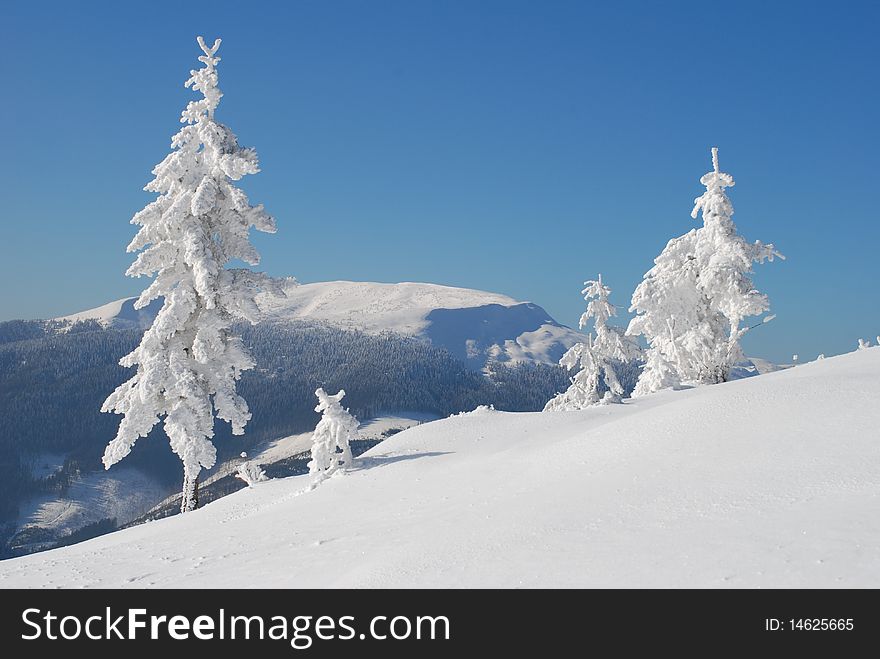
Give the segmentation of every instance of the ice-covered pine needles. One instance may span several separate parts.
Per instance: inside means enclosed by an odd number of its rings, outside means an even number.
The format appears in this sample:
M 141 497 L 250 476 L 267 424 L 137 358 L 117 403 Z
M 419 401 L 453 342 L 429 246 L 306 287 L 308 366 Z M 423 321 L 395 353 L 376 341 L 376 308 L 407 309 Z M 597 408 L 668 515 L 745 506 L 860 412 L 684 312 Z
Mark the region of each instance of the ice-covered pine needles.
M 320 387 L 315 393 L 319 401 L 314 411 L 322 413 L 322 417 L 314 431 L 311 452 L 311 459 L 308 465 L 310 473 L 319 479 L 326 478 L 338 470 L 346 470 L 352 466 L 353 458 L 349 442 L 358 436 L 358 420 L 341 406 L 341 401 L 346 392 L 342 389 L 335 395 L 329 395 Z
M 703 226 L 669 242 L 633 294 L 630 310 L 636 313 L 627 330 L 629 335 L 642 335 L 648 340 L 646 363 L 633 395 L 646 394 L 685 382 L 714 383 L 727 381 L 733 366 L 743 358 L 739 340 L 750 328 L 741 326 L 744 318 L 764 313 L 769 307 L 768 297 L 754 289 L 750 276 L 753 263 L 783 257 L 772 244 L 750 243 L 738 234 L 732 219 L 734 209 L 724 189 L 734 186 L 734 178 L 719 169 L 717 148 L 712 148 L 713 169 L 699 180 L 707 190 L 695 200 L 692 216 L 695 220 L 702 212 Z
M 180 118 L 184 126 L 172 139 L 172 152 L 152 170 L 155 178 L 144 189 L 160 195 L 130 220 L 141 228 L 128 246 L 128 252 L 141 251 L 126 275 L 156 277 L 138 298 L 134 308 L 142 308 L 156 298 L 164 297 L 164 304 L 137 348 L 119 362 L 126 367 L 137 367 L 137 373 L 108 397 L 101 411 L 123 414 L 116 437 L 107 446 L 102 460 L 107 469 L 128 455 L 138 438 L 147 436 L 161 419 L 170 444 L 183 463 L 184 480 L 181 510 L 196 508 L 199 472 L 215 464 L 216 451 L 212 441 L 215 416 L 231 424 L 233 434 L 242 434 L 251 416 L 246 401 L 237 394 L 236 383 L 242 372 L 255 366 L 246 348 L 230 328 L 235 320 L 259 321 L 261 314 L 254 297 L 263 289 L 277 290 L 272 279 L 247 269 L 226 268 L 235 259 L 257 266 L 261 258 L 248 238 L 250 229 L 273 233 L 276 224 L 260 205 L 252 206 L 244 192 L 233 184 L 244 176 L 259 172 L 257 153 L 253 149 L 240 147 L 233 132 L 213 118 L 222 95 L 217 74 L 219 38 L 209 47 L 198 37 L 203 67 L 193 71 L 185 84 L 203 97 L 188 103 Z
M 638 345 L 626 336 L 621 328 L 607 325 L 608 320 L 616 314 L 616 309 L 609 299 L 612 290 L 603 283 L 601 273 L 596 280 L 586 281 L 582 293 L 588 304 L 580 319 L 579 326 L 582 330 L 593 318 L 595 335 L 589 334 L 586 342 L 575 344 L 564 354 L 559 363 L 570 370 L 579 369 L 571 379 L 571 387 L 546 403 L 545 411 L 576 410 L 600 403 L 619 403 L 625 391 L 616 372 L 621 365 L 640 358 L 641 351 Z

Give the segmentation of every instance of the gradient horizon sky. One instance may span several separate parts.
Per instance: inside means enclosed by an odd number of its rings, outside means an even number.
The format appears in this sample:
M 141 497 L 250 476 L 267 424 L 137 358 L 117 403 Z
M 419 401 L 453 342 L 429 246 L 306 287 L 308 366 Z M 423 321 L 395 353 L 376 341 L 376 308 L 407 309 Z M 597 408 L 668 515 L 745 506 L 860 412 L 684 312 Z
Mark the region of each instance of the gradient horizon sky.
M 6 3 L 0 14 L 1 121 L 5 153 L 0 163 L 3 239 L 0 243 L 0 319 L 56 317 L 136 294 L 149 283 L 122 275 L 134 256 L 124 253 L 134 231 L 128 219 L 155 197 L 142 191 L 153 166 L 166 155 L 182 109 L 194 95 L 182 86 L 199 53 L 194 37 L 221 38 L 220 86 L 225 95 L 216 116 L 258 152 L 263 172 L 244 179 L 242 187 L 278 219 L 277 235 L 254 234 L 267 273 L 301 280 L 422 281 L 494 291 L 539 304 L 560 322 L 574 326 L 584 307 L 580 284 L 600 272 L 625 310 L 632 291 L 669 239 L 697 226 L 689 216 L 702 174 L 711 169 L 709 146 L 719 146 L 721 167 L 738 181 L 730 193 L 739 230 L 748 239 L 775 243 L 788 260 L 756 266 L 754 285 L 769 294 L 776 319 L 746 336 L 746 353 L 779 361 L 852 351 L 858 338 L 880 335 L 877 189 L 880 3 L 706 2 L 334 1 L 279 3 Z

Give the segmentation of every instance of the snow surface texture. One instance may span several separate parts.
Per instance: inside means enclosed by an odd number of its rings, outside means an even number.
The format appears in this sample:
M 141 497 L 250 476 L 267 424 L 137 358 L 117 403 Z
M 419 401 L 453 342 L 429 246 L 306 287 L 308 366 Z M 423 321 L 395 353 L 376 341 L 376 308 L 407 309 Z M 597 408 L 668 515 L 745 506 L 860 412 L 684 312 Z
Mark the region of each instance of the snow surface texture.
M 880 407 L 880 349 L 873 348 L 759 377 L 683 391 L 667 391 L 619 405 L 552 414 L 484 412 L 424 424 L 393 436 L 359 458 L 360 469 L 331 478 L 307 493 L 308 476 L 271 480 L 212 503 L 190 514 L 160 520 L 50 552 L 0 562 L 0 587 L 343 587 L 688 587 L 880 587 Z
M 344 328 L 376 333 L 387 331 L 424 338 L 477 367 L 481 367 L 489 356 L 504 361 L 556 363 L 567 349 L 585 339 L 583 335 L 556 322 L 540 306 L 495 293 L 423 283 L 386 283 L 334 281 L 298 285 L 291 280 L 284 286 L 285 296 L 259 295 L 257 300 L 267 319 L 279 322 L 300 320 L 321 322 Z M 58 320 L 94 320 L 111 327 L 148 327 L 152 320 L 151 315 L 130 313 L 133 298 L 114 302 L 91 310 L 64 317 Z

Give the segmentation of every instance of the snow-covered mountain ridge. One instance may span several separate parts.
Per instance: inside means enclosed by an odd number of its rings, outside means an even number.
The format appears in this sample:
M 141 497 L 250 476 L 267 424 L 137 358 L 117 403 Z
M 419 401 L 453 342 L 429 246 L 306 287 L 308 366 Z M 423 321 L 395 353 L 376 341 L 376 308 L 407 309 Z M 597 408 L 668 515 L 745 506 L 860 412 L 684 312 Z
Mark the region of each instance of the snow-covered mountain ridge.
M 583 338 L 581 334 L 558 323 L 540 306 L 496 293 L 424 283 L 384 283 L 343 281 L 296 284 L 291 281 L 284 286 L 285 297 L 260 294 L 258 301 L 269 321 L 280 322 L 305 320 L 373 333 L 388 331 L 426 339 L 473 365 L 482 366 L 489 357 L 504 361 L 525 361 L 555 364 L 566 349 Z M 133 309 L 134 298 L 128 298 L 57 319 L 71 321 L 96 320 L 105 326 L 147 328 L 161 305 L 156 303 L 140 311 Z
M 362 587 L 578 587 L 880 587 L 880 448 L 876 429 L 880 423 L 880 349 L 873 348 L 735 382 L 649 396 L 619 405 L 556 413 L 505 413 L 485 411 L 424 424 L 393 436 L 364 454 L 359 470 L 329 480 L 310 492 L 308 476 L 270 481 L 219 500 L 189 514 L 142 525 L 62 549 L 0 562 L 1 587 L 255 587 L 357 586 Z

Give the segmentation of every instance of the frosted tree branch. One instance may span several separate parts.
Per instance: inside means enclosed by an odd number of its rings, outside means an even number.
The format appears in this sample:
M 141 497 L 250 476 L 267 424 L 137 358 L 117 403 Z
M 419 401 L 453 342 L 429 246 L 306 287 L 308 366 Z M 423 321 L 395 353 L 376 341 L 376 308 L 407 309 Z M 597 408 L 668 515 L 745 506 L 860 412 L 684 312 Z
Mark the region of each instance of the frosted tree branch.
M 230 331 L 236 318 L 257 322 L 261 315 L 255 299 L 258 294 L 275 286 L 271 279 L 259 273 L 226 267 L 234 260 L 257 265 L 260 257 L 248 238 L 251 229 L 274 233 L 276 224 L 260 205 L 253 207 L 234 181 L 259 171 L 256 151 L 239 146 L 233 131 L 213 119 L 221 97 L 217 73 L 219 38 L 209 48 L 201 36 L 197 37 L 203 68 L 193 70 L 185 85 L 203 96 L 188 103 L 180 118 L 184 125 L 172 139 L 172 152 L 152 170 L 155 178 L 145 187 L 160 196 L 131 219 L 140 228 L 127 250 L 141 252 L 126 273 L 131 276 L 154 276 L 154 280 L 140 296 L 135 306 L 142 307 L 157 298 L 164 298 L 164 304 L 136 349 L 119 362 L 125 367 L 137 367 L 137 373 L 108 397 L 102 409 L 124 415 L 115 438 L 108 445 L 103 458 L 106 469 L 126 457 L 138 439 L 146 436 L 162 420 L 172 449 L 180 457 L 184 468 L 183 511 L 195 505 L 199 472 L 214 465 L 217 453 L 212 441 L 215 416 L 231 425 L 233 434 L 242 434 L 251 416 L 246 402 L 235 391 L 240 375 L 255 365 L 240 339 Z
M 582 293 L 588 304 L 579 324 L 582 330 L 592 318 L 595 336 L 588 334 L 587 341 L 574 345 L 560 359 L 560 365 L 570 370 L 579 369 L 571 379 L 571 386 L 546 404 L 544 411 L 576 410 L 600 403 L 619 402 L 624 393 L 616 369 L 618 362 L 628 362 L 639 358 L 642 350 L 618 328 L 609 326 L 606 322 L 617 313 L 615 307 L 609 300 L 611 289 L 603 283 L 601 273 L 596 280 L 587 280 Z M 603 385 L 605 389 L 604 397 L 600 396 Z
M 695 200 L 691 215 L 695 220 L 702 214 L 703 226 L 670 241 L 634 293 L 630 310 L 637 314 L 629 325 L 628 334 L 645 336 L 649 344 L 647 362 L 633 395 L 641 395 L 687 382 L 717 383 L 728 379 L 731 368 L 743 357 L 739 341 L 748 328 L 742 328 L 742 321 L 749 316 L 760 315 L 770 307 L 767 297 L 754 289 L 750 276 L 753 264 L 784 257 L 772 244 L 746 242 L 738 233 L 732 219 L 734 210 L 725 190 L 736 183 L 731 175 L 720 170 L 717 146 L 711 148 L 713 170 L 700 177 L 706 191 Z M 677 324 L 673 333 L 672 318 Z

